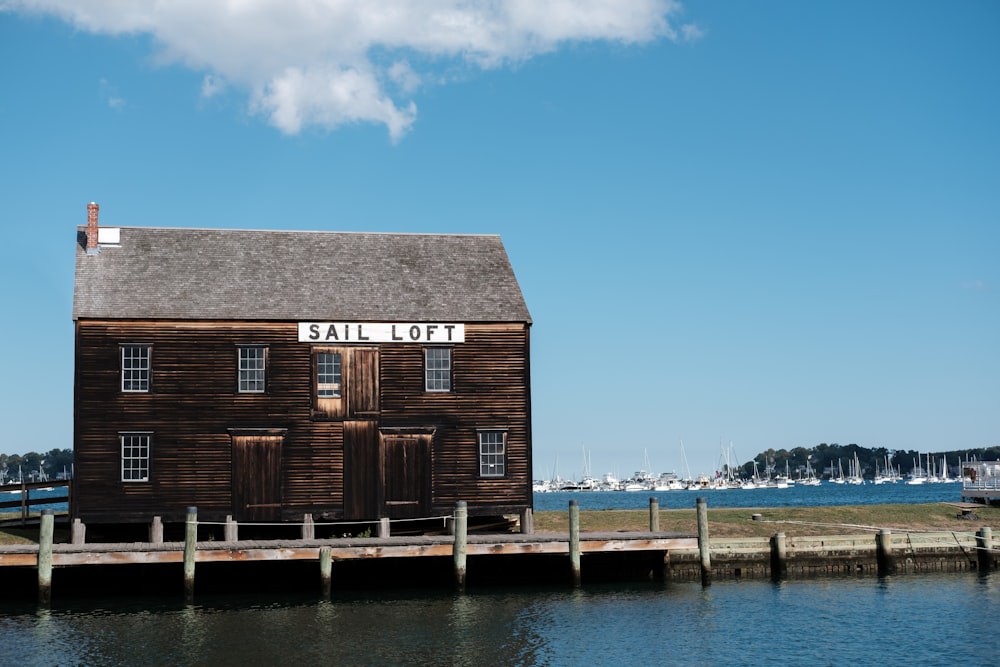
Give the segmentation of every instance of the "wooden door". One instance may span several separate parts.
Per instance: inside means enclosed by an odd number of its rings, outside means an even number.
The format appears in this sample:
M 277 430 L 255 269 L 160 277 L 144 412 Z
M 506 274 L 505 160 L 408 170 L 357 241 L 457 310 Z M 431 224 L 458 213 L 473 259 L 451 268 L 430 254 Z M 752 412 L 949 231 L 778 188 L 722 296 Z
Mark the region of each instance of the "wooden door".
M 431 484 L 431 434 L 383 434 L 381 441 L 381 454 L 383 515 L 392 518 L 418 518 L 428 515 L 430 508 Z
M 379 466 L 379 436 L 376 422 L 367 420 L 344 422 L 344 506 L 345 518 L 349 520 L 371 520 L 379 518 L 379 500 L 380 486 L 378 474 Z
M 281 500 L 281 455 L 282 435 L 233 435 L 232 440 L 232 498 L 234 519 L 239 522 L 264 522 L 280 520 Z

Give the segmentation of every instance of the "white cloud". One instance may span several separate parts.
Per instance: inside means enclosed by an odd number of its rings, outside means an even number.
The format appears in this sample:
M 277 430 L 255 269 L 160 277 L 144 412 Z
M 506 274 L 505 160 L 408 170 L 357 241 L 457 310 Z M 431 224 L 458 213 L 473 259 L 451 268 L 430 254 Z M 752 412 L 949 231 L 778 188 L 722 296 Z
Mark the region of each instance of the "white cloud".
M 250 108 L 282 131 L 294 134 L 309 126 L 335 128 L 346 123 L 369 122 L 384 124 L 395 141 L 405 134 L 417 118 L 414 102 L 393 100 L 386 87 L 399 94 L 412 95 L 423 81 L 435 79 L 413 69 L 412 62 L 439 64 L 446 59 L 485 69 L 526 60 L 571 42 L 608 40 L 632 45 L 663 38 L 679 41 L 696 39 L 703 33 L 693 25 L 675 25 L 682 8 L 673 0 L 225 0 L 0 0 L 0 10 L 53 14 L 84 30 L 105 34 L 149 34 L 156 40 L 159 63 L 178 63 L 207 73 L 202 84 L 202 96 L 211 97 L 225 84 L 250 92 Z

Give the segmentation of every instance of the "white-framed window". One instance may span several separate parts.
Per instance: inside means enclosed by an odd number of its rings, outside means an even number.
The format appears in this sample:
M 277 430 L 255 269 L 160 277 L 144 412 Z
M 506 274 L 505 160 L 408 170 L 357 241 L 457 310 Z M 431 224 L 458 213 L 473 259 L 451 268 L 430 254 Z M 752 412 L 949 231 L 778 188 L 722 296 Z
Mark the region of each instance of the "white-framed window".
M 450 392 L 452 388 L 452 347 L 428 347 L 424 349 L 425 362 L 424 366 L 425 374 L 425 392 Z
M 149 481 L 151 443 L 152 434 L 147 432 L 119 433 L 121 449 L 121 481 L 126 482 L 145 482 Z
M 480 477 L 504 477 L 506 473 L 506 440 L 507 432 L 503 430 L 478 430 L 478 437 Z
M 150 347 L 141 345 L 121 345 L 121 392 L 148 392 L 150 385 Z
M 338 352 L 318 352 L 316 358 L 317 398 L 340 398 L 342 394 L 342 355 Z
M 263 346 L 240 346 L 238 350 L 239 378 L 237 390 L 241 393 L 263 393 L 265 389 L 267 348 Z

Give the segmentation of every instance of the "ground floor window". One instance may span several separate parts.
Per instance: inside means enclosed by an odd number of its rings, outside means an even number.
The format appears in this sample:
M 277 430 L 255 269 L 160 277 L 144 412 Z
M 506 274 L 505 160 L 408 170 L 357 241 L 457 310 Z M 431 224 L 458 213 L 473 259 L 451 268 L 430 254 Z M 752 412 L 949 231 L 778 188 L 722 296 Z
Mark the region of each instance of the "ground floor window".
M 507 432 L 503 430 L 480 430 L 478 434 L 480 473 L 480 477 L 503 477 L 506 473 L 506 438 Z
M 121 478 L 123 482 L 144 482 L 149 480 L 151 433 L 120 433 L 121 453 Z

